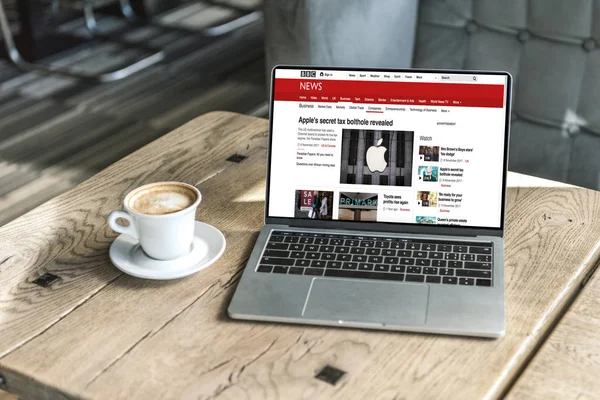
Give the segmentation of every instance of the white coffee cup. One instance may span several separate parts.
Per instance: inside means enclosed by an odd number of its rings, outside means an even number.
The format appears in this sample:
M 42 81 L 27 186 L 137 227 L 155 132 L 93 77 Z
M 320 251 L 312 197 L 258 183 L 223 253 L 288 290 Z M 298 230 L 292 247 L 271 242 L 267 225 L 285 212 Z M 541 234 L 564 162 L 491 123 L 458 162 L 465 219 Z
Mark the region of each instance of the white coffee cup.
M 130 192 L 123 201 L 124 211 L 113 211 L 108 217 L 108 225 L 117 232 L 128 235 L 138 240 L 145 253 L 152 258 L 159 260 L 172 260 L 185 255 L 190 251 L 194 235 L 196 210 L 201 201 L 201 192 L 193 186 L 185 183 L 175 182 L 158 182 L 142 186 Z M 126 226 L 117 223 L 119 217 L 130 223 Z

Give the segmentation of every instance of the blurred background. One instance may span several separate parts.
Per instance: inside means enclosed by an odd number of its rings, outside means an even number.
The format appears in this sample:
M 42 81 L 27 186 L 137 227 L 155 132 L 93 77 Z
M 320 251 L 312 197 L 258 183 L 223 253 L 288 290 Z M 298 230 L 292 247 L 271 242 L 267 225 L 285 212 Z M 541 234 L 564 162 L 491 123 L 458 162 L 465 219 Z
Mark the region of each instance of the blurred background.
M 227 110 L 263 117 L 268 116 L 268 71 L 276 63 L 404 68 L 408 67 L 501 70 L 509 71 L 514 77 L 514 97 L 510 154 L 510 170 L 596 189 L 600 186 L 600 49 L 600 0 L 420 0 L 5 0 L 0 0 L 1 49 L 0 54 L 0 226 L 77 184 L 140 147 L 203 113 L 215 110 Z

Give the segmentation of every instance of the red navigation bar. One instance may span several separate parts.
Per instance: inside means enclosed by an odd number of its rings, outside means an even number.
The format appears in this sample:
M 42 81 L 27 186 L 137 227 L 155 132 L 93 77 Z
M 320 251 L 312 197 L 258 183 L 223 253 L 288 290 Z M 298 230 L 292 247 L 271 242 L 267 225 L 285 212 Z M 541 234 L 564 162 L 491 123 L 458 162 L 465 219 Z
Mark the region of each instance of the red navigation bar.
M 362 81 L 338 80 L 308 80 L 279 78 L 275 80 L 274 95 L 274 101 L 317 102 L 343 102 L 400 105 L 416 105 L 479 107 L 487 107 L 502 108 L 504 104 L 505 85 L 483 84 L 408 82 Z

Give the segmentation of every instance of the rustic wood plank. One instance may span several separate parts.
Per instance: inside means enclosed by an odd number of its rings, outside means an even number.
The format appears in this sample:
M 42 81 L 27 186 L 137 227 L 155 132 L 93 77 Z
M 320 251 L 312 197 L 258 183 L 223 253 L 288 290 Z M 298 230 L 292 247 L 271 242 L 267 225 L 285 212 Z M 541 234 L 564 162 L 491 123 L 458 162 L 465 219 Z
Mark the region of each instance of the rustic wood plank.
M 0 390 L 0 400 L 18 400 L 18 398 L 10 393 L 4 392 Z
M 596 239 L 600 230 L 600 194 L 577 187 L 515 187 L 508 190 L 505 275 L 507 336 L 496 340 L 232 321 L 225 312 L 240 272 L 262 224 L 263 212 L 266 121 L 232 114 L 210 114 L 189 124 L 128 157 L 64 195 L 0 229 L 0 245 L 11 251 L 8 270 L 24 270 L 10 280 L 12 295 L 0 298 L 1 315 L 13 328 L 0 330 L 0 370 L 12 392 L 27 394 L 45 388 L 68 396 L 92 398 L 380 398 L 492 398 L 501 396 L 579 287 L 582 280 L 600 257 Z M 103 220 L 132 186 L 167 177 L 197 184 L 205 195 L 197 217 L 224 230 L 229 246 L 218 263 L 192 277 L 172 282 L 149 282 L 116 273 L 105 252 L 114 236 Z M 69 278 L 52 290 L 38 291 L 27 280 L 42 267 Z M 314 378 L 315 372 L 328 363 L 349 373 L 334 387 Z M 249 158 L 238 164 L 215 168 L 213 162 L 241 147 Z M 50 227 L 21 244 L 22 232 L 33 232 L 47 218 Z M 39 317 L 44 323 L 29 323 Z
M 600 399 L 600 274 L 597 270 L 568 311 L 520 377 L 510 392 L 507 399 Z
M 0 357 L 18 347 L 53 324 L 121 274 L 115 268 L 106 268 L 107 249 L 116 234 L 106 227 L 106 215 L 113 209 L 120 208 L 120 199 L 122 194 L 146 182 L 172 179 L 174 174 L 180 180 L 196 184 L 230 167 L 232 163 L 225 159 L 235 152 L 245 153 L 264 147 L 264 142 L 253 140 L 256 136 L 264 138 L 267 131 L 262 120 L 234 118 L 234 114 L 218 113 L 200 118 L 175 131 L 165 139 L 161 139 L 135 153 L 142 158 L 130 157 L 98 174 L 95 179 L 87 182 L 39 207 L 26 215 L 0 228 L 0 299 Z M 63 278 L 63 282 L 47 290 L 30 283 L 46 271 L 52 271 Z

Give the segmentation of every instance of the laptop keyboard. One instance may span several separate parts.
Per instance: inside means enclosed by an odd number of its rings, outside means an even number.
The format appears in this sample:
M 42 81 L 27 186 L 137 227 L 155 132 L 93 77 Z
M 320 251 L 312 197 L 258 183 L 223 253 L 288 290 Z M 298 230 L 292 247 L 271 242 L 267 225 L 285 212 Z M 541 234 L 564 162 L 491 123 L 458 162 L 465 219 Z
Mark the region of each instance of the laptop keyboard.
M 491 287 L 493 272 L 492 268 L 493 246 L 491 242 L 486 243 L 412 239 L 391 237 L 379 237 L 284 231 L 273 231 L 270 237 L 257 268 L 258 272 L 269 273 L 361 279 L 371 279 L 453 285 L 480 286 Z

